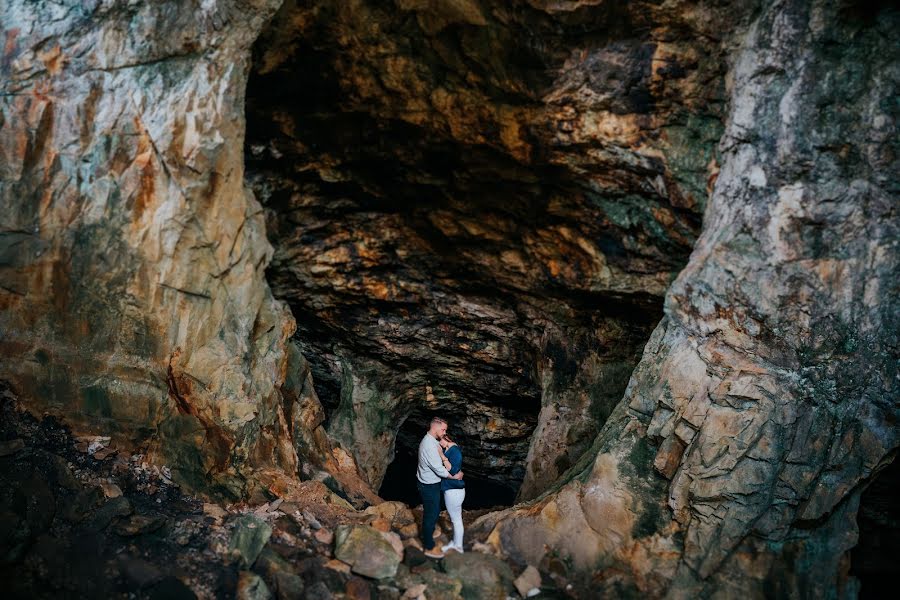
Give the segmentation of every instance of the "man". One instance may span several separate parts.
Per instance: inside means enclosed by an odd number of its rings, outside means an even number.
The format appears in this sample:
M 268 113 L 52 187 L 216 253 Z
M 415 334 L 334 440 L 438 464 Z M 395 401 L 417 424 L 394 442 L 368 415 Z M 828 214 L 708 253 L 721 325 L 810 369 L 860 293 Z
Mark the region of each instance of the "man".
M 431 421 L 429 430 L 420 442 L 417 473 L 417 482 L 423 505 L 423 523 L 421 536 L 426 556 L 433 558 L 442 558 L 444 554 L 440 550 L 435 548 L 433 535 L 440 510 L 441 484 L 441 479 L 463 479 L 462 471 L 452 476 L 443 464 L 439 441 L 447 431 L 447 422 L 437 416 Z

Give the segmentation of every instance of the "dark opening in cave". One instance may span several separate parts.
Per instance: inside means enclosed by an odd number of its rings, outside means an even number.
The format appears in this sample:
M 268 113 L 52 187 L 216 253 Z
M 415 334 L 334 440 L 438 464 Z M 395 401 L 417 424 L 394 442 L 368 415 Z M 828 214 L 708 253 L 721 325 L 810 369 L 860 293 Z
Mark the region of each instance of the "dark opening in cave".
M 416 484 L 417 452 L 419 443 L 427 429 L 427 422 L 438 412 L 424 411 L 416 411 L 400 428 L 395 446 L 395 457 L 389 466 L 378 494 L 386 500 L 400 500 L 414 507 L 422 502 Z M 463 469 L 466 485 L 465 510 L 509 506 L 513 504 L 521 479 L 504 482 L 498 478 L 489 478 L 481 475 L 477 469 L 467 469 L 465 460 L 466 452 L 466 445 L 478 443 L 474 438 L 455 438 L 463 452 Z M 452 423 L 448 428 L 448 434 L 453 435 L 454 430 Z M 503 472 L 494 475 L 503 476 Z
M 884 592 L 892 587 L 896 574 L 896 566 L 897 558 L 900 554 L 900 504 L 897 499 L 900 495 L 900 462 L 895 458 L 875 479 L 865 491 L 861 498 L 857 518 L 859 533 L 858 544 L 851 550 L 851 565 L 850 574 L 859 579 L 861 585 L 859 598 L 864 600 L 883 597 Z

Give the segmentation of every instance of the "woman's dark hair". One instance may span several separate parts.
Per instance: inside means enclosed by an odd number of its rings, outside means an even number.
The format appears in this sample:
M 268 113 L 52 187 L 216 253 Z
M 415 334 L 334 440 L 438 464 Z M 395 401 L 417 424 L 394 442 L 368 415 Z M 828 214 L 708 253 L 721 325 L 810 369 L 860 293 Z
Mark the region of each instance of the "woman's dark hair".
M 441 439 L 448 442 L 449 443 L 455 443 L 447 434 L 443 435 Z

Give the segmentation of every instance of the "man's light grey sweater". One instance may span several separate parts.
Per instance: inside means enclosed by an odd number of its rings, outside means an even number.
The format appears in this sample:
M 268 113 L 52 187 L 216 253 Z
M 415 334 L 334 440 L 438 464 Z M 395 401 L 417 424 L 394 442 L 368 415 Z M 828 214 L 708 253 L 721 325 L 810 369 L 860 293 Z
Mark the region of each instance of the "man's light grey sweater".
M 428 484 L 440 483 L 441 478 L 450 478 L 451 475 L 443 465 L 441 458 L 441 454 L 439 442 L 430 433 L 426 433 L 419 446 L 418 459 L 417 478 L 421 483 Z

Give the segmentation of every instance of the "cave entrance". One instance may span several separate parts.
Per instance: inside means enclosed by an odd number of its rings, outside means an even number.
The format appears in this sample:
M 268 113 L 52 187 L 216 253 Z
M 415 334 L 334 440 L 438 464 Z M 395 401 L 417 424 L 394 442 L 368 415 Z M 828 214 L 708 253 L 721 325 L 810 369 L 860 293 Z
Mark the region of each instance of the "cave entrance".
M 595 147 L 573 142 L 570 118 L 550 126 L 543 100 L 568 52 L 565 45 L 543 51 L 582 35 L 560 36 L 559 23 L 542 30 L 523 27 L 516 18 L 493 29 L 453 26 L 431 31 L 408 11 L 381 10 L 377 3 L 285 3 L 255 43 L 246 98 L 246 180 L 266 213 L 266 232 L 275 250 L 266 275 L 274 296 L 288 304 L 297 322 L 296 340 L 311 369 L 314 385 L 326 411 L 329 430 L 378 480 L 396 423 L 403 420 L 380 491 L 381 497 L 419 504 L 414 472 L 418 445 L 433 412 L 429 403 L 409 415 L 396 413 L 403 396 L 429 386 L 463 451 L 468 508 L 502 506 L 535 498 L 579 463 L 621 395 L 662 312 L 663 286 L 686 264 L 701 223 L 703 202 L 677 187 L 665 163 L 652 155 L 631 154 L 625 137 L 612 154 L 606 141 Z M 719 135 L 712 135 L 696 150 L 710 157 Z M 702 192 L 708 175 L 704 168 L 690 177 Z M 633 109 L 630 90 L 617 106 Z M 634 63 L 624 54 L 610 65 Z M 370 51 L 377 45 L 397 54 Z M 543 29 L 543 16 L 532 24 Z
M 438 415 L 438 411 L 416 410 L 402 425 L 396 438 L 394 459 L 388 467 L 378 495 L 387 500 L 401 501 L 413 507 L 422 504 L 416 484 L 416 473 L 419 444 L 428 427 L 431 418 Z M 508 484 L 504 484 L 496 477 L 488 478 L 476 468 L 466 467 L 466 446 L 474 447 L 477 441 L 458 436 L 454 438 L 459 444 L 463 452 L 463 471 L 465 475 L 466 491 L 465 510 L 474 510 L 512 506 L 522 479 L 510 479 Z M 452 424 L 448 432 L 453 437 Z
M 862 495 L 857 517 L 859 536 L 857 544 L 851 551 L 851 563 L 850 574 L 858 579 L 861 584 L 859 598 L 863 599 L 883 597 L 883 590 L 889 589 L 895 577 L 896 558 L 900 553 L 900 504 L 896 501 L 900 494 L 900 461 L 895 460 L 879 474 Z

